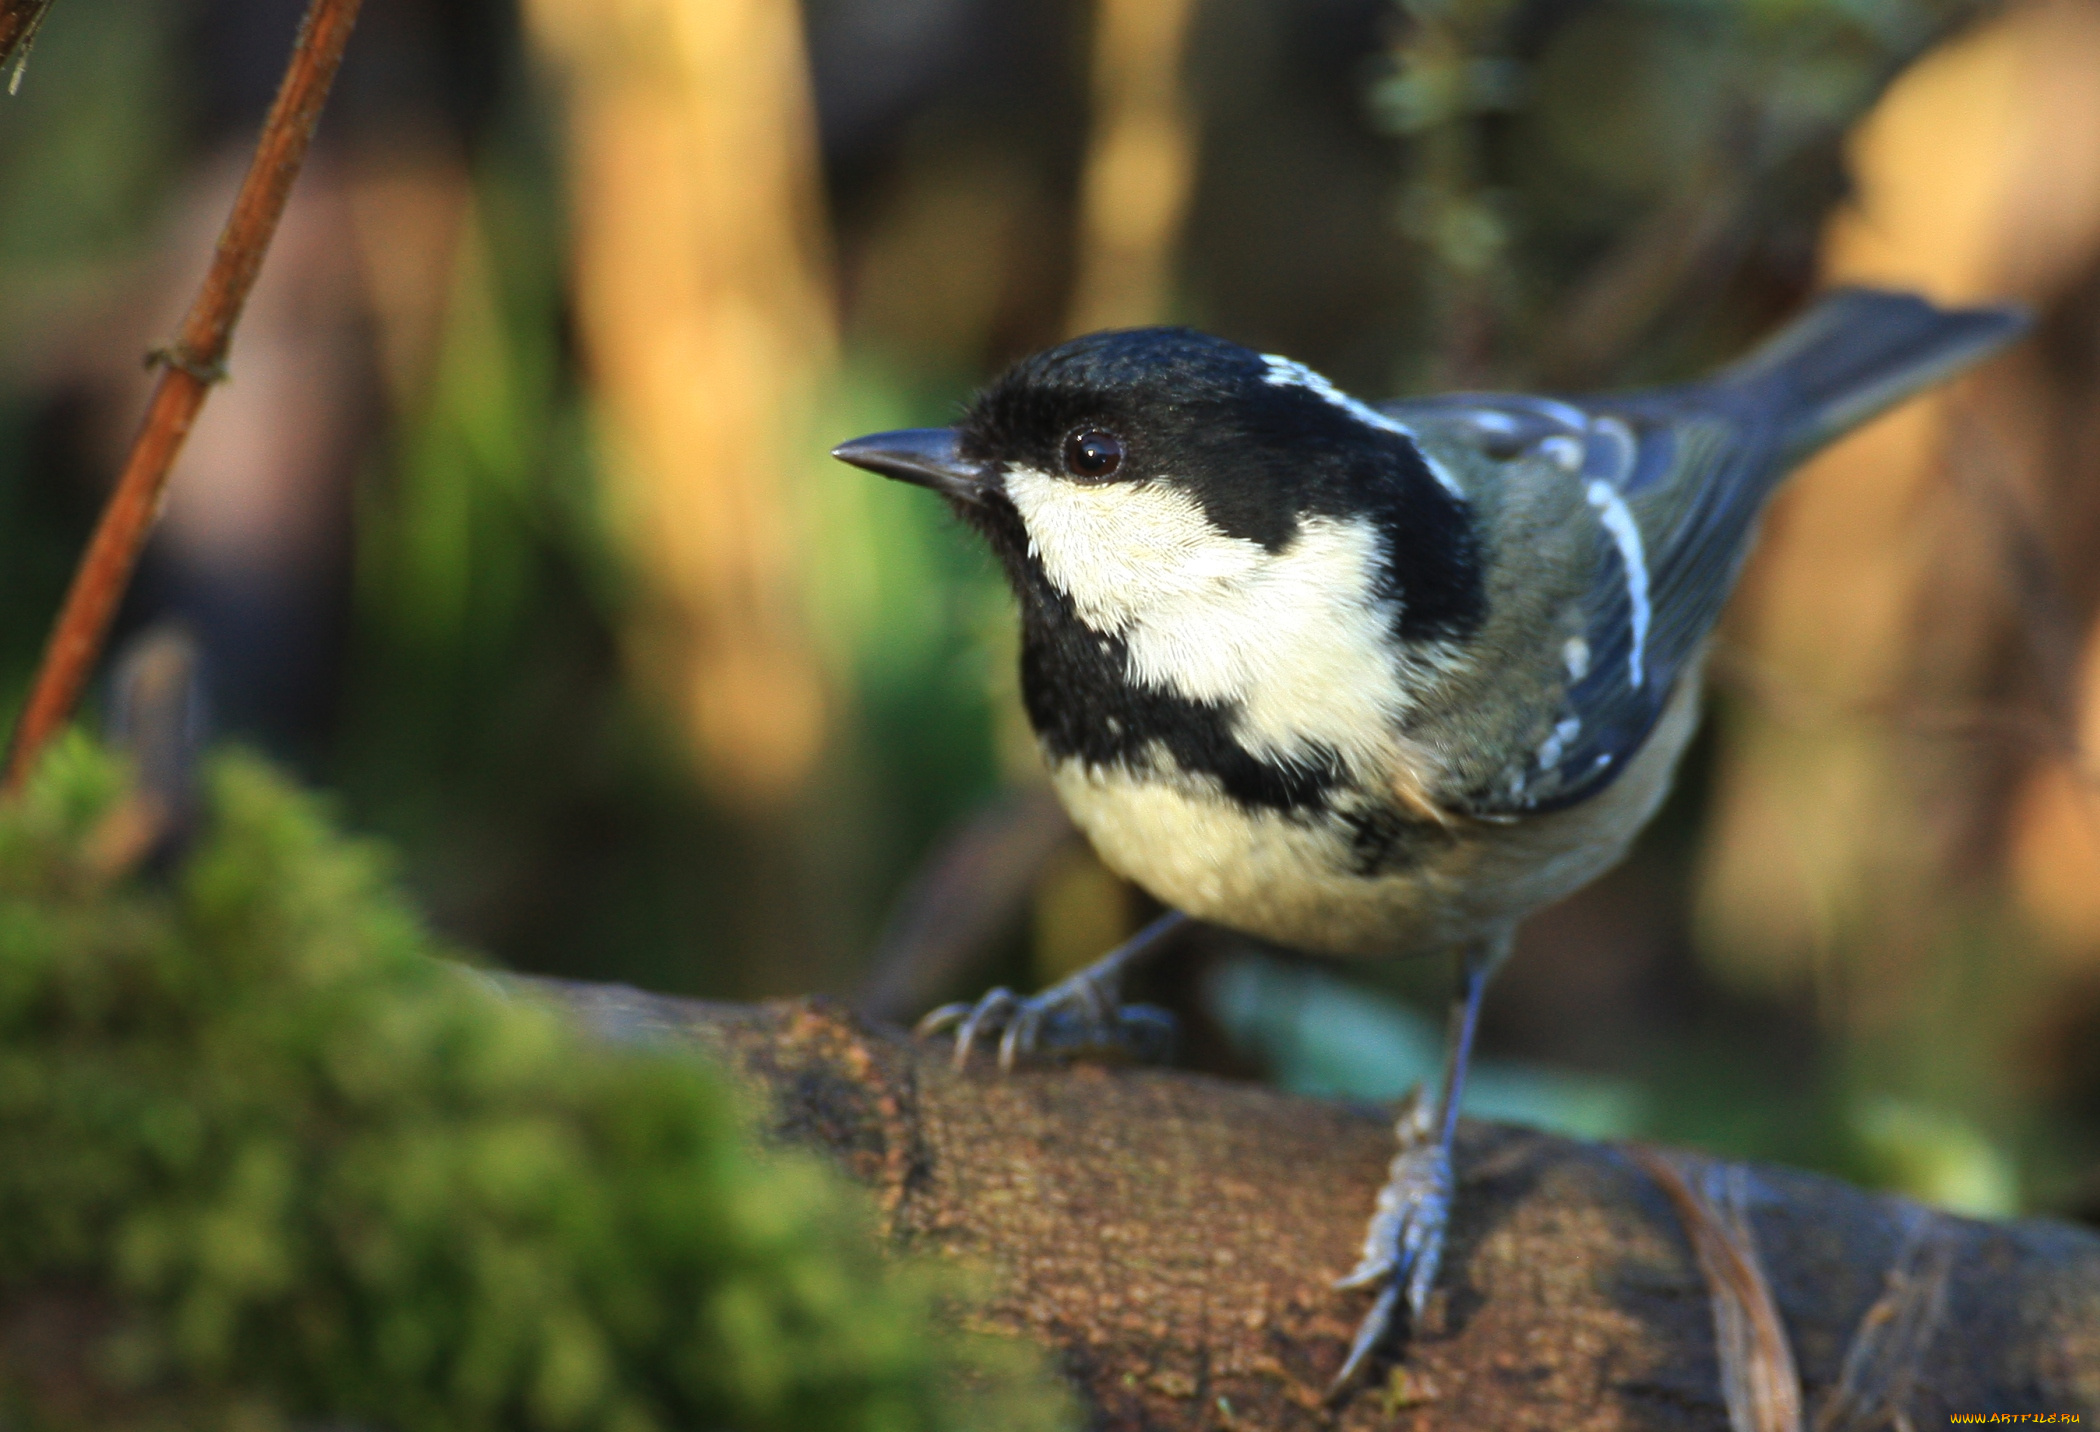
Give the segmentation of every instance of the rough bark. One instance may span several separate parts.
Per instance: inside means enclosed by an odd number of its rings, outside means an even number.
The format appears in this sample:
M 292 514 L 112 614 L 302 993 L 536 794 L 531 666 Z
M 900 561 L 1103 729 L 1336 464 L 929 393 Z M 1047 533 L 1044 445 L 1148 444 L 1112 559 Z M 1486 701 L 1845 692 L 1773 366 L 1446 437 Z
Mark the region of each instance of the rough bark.
M 1727 1429 L 1710 1291 L 1675 1203 L 1628 1150 L 1475 1121 L 1461 1128 L 1460 1199 L 1437 1292 L 1422 1327 L 1337 1409 L 1322 1402 L 1367 1297 L 1330 1290 L 1350 1265 L 1391 1152 L 1387 1113 L 1169 1071 L 1072 1066 L 999 1076 L 988 1063 L 957 1073 L 946 1049 L 865 1024 L 829 1001 L 741 1007 L 662 998 L 618 987 L 542 984 L 600 1029 L 623 1038 L 691 1040 L 766 1096 L 776 1137 L 828 1150 L 874 1192 L 900 1246 L 941 1252 L 989 1269 L 988 1320 L 1056 1348 L 1100 1429 L 1701 1429 Z M 1761 1167 L 1733 1172 L 1761 1268 L 1790 1337 L 1810 1423 L 1817 1429 L 1947 1426 L 1950 1412 L 2071 1413 L 2100 1419 L 2100 1235 L 2047 1220 L 1977 1223 L 1803 1173 Z M 1678 1154 L 1672 1165 L 1694 1183 L 1706 1161 Z

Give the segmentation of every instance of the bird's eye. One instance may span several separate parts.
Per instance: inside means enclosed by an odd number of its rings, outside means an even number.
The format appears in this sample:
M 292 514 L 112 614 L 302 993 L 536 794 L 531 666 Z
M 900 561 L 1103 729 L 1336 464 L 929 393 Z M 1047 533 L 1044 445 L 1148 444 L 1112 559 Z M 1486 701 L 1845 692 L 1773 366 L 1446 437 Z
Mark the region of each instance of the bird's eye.
M 1065 466 L 1073 475 L 1090 479 L 1100 479 L 1113 475 L 1121 465 L 1124 454 L 1122 442 L 1114 434 L 1098 429 L 1081 429 L 1073 432 L 1066 440 L 1064 452 Z

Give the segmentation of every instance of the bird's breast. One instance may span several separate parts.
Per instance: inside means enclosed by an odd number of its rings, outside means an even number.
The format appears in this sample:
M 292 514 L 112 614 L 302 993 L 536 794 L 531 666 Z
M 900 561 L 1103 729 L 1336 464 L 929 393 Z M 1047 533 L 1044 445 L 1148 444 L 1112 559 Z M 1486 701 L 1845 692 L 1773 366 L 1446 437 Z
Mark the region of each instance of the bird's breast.
M 1451 948 L 1509 928 L 1533 911 L 1582 887 L 1618 861 L 1659 804 L 1698 716 L 1697 682 L 1686 681 L 1674 692 L 1656 729 L 1618 782 L 1572 808 L 1510 822 L 1422 818 L 1402 799 L 1341 778 L 1296 804 L 1264 804 L 1233 795 L 1216 776 L 1188 770 L 1158 745 L 1132 759 L 1103 763 L 1050 755 L 1051 780 L 1064 805 L 1106 864 L 1170 906 L 1202 920 L 1298 949 L 1340 956 L 1378 957 Z
M 1441 945 L 1452 935 L 1444 870 L 1455 837 L 1394 810 L 1381 821 L 1362 807 L 1353 815 L 1324 803 L 1291 809 L 1249 804 L 1228 794 L 1214 778 L 1168 769 L 1136 770 L 1069 760 L 1052 764 L 1052 781 L 1061 801 L 1106 863 L 1167 905 L 1204 920 L 1299 949 L 1346 956 L 1379 956 Z

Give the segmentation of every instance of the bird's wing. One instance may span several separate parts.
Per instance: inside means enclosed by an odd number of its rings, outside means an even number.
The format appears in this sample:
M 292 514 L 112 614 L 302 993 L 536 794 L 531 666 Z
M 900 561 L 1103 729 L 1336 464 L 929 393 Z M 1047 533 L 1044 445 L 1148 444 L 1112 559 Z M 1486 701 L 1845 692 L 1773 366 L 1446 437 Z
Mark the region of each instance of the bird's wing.
M 1735 582 L 1766 499 L 1792 466 L 1841 433 L 2011 342 L 2027 325 L 2023 313 L 2003 307 L 1944 311 L 1913 295 L 1843 288 L 1827 295 L 1752 353 L 1705 383 L 1570 403 L 1514 396 L 1462 396 L 1388 405 L 1391 417 L 1472 449 L 1505 486 L 1566 480 L 1581 483 L 1587 514 L 1564 501 L 1561 508 L 1595 523 L 1589 572 L 1577 575 L 1565 621 L 1540 639 L 1568 651 L 1579 635 L 1582 659 L 1534 689 L 1561 695 L 1554 725 L 1517 734 L 1538 744 L 1466 798 L 1480 815 L 1519 815 L 1573 804 L 1615 778 L 1652 730 L 1677 682 L 1687 674 Z M 1544 664 L 1557 654 L 1547 650 L 1516 659 Z
M 1690 387 L 1579 403 L 1511 395 L 1462 395 L 1384 405 L 1386 413 L 1408 425 L 1475 448 L 1518 481 L 1576 483 L 1585 499 L 1572 518 L 1590 528 L 1588 573 L 1575 584 L 1571 611 L 1541 630 L 1535 660 L 1556 673 L 1531 689 L 1559 689 L 1558 708 L 1542 713 L 1522 752 L 1460 798 L 1466 813 L 1490 817 L 1538 813 L 1571 805 L 1601 789 L 1624 769 L 1658 720 L 1676 683 L 1694 661 L 1739 572 L 1757 516 L 1779 474 L 1779 430 L 1729 389 Z

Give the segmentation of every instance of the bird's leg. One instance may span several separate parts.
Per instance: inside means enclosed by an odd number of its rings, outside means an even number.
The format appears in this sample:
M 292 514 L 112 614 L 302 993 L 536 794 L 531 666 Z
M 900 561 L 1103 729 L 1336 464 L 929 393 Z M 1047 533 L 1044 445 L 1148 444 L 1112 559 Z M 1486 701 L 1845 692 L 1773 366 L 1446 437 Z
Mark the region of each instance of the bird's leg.
M 1343 1290 L 1382 1285 L 1377 1300 L 1363 1320 L 1332 1390 L 1339 1392 L 1349 1384 L 1365 1360 L 1390 1331 L 1398 1302 L 1405 1297 L 1411 1325 L 1420 1319 L 1438 1270 L 1454 1193 L 1453 1150 L 1461 1100 L 1482 997 L 1492 973 L 1510 946 L 1507 936 L 1468 948 L 1461 956 L 1459 987 L 1450 1008 L 1442 1083 L 1432 1115 L 1417 1090 L 1404 1102 L 1395 1129 L 1400 1146 L 1377 1201 L 1358 1266 L 1337 1285 Z
M 974 1003 L 954 1003 L 935 1009 L 921 1020 L 916 1031 L 925 1036 L 953 1028 L 956 1033 L 956 1063 L 965 1064 L 974 1045 L 999 1034 L 999 1066 L 1010 1071 L 1017 1061 L 1038 1054 L 1108 1054 L 1154 1062 L 1167 1058 L 1174 1040 L 1174 1017 L 1156 1006 L 1120 1004 L 1122 977 L 1131 966 L 1156 951 L 1188 923 L 1186 916 L 1171 910 L 1094 963 L 1034 996 L 1022 999 L 1003 987 L 993 989 Z

